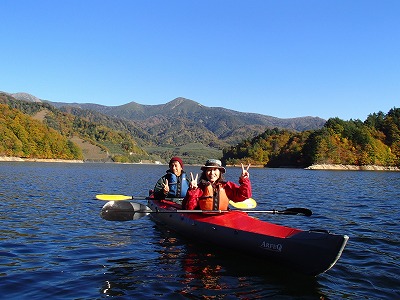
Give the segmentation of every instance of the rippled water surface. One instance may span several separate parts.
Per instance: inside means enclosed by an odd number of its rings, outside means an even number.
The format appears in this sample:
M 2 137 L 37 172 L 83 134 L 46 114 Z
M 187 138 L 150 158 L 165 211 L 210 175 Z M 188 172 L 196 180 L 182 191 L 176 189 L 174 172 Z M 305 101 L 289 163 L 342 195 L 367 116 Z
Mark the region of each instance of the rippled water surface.
M 149 217 L 127 222 L 112 222 L 101 219 L 99 213 L 105 202 L 93 199 L 97 193 L 133 195 L 140 200 L 166 170 L 166 166 L 99 164 L 17 163 L 0 162 L 0 196 L 2 200 L 0 211 L 0 299 L 100 299 L 112 297 L 118 299 L 150 299 L 155 297 L 169 299 L 347 299 L 400 299 L 399 253 L 400 239 L 400 172 L 314 171 L 283 169 L 250 169 L 253 188 L 253 197 L 258 203 L 257 210 L 284 209 L 290 207 L 305 207 L 314 211 L 311 217 L 279 215 L 256 215 L 261 219 L 303 229 L 326 229 L 335 233 L 348 235 L 350 239 L 338 263 L 329 271 L 315 278 L 301 276 L 272 264 L 258 264 L 236 253 L 192 243 L 154 224 Z M 237 181 L 240 168 L 228 168 L 227 179 Z M 187 171 L 197 172 L 199 167 L 187 167 Z

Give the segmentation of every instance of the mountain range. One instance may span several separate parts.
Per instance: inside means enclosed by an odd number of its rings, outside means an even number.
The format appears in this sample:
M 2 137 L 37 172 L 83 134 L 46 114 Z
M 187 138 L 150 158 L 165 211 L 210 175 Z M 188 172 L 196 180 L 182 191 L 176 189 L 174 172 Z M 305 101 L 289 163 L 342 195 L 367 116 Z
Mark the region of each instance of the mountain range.
M 171 128 L 172 125 L 180 125 L 187 126 L 191 129 L 196 128 L 212 133 L 219 139 L 231 143 L 258 134 L 268 128 L 275 128 L 288 129 L 296 131 L 314 130 L 322 127 L 327 121 L 321 118 L 308 116 L 292 118 L 279 118 L 271 116 L 254 113 L 248 113 L 240 112 L 220 107 L 208 107 L 192 100 L 180 97 L 173 100 L 165 104 L 155 105 L 145 105 L 133 102 L 118 106 L 107 106 L 89 103 L 67 103 L 43 100 L 26 93 L 15 93 L 10 95 L 19 100 L 38 102 L 45 101 L 60 109 L 72 111 L 75 109 L 87 110 L 95 112 L 111 117 L 140 123 L 139 125 L 148 132 L 162 137 L 164 131 L 161 128 Z
M 41 99 L 27 93 L 6 93 L 19 100 L 34 102 L 45 102 L 50 104 L 62 111 L 84 118 L 89 121 L 99 123 L 116 130 L 129 131 L 141 147 L 183 146 L 189 144 L 198 144 L 220 150 L 227 147 L 235 145 L 245 139 L 251 138 L 263 132 L 269 128 L 287 129 L 297 131 L 315 130 L 322 128 L 327 121 L 321 118 L 309 116 L 285 119 L 254 113 L 244 113 L 220 107 L 208 107 L 192 100 L 180 97 L 164 104 L 156 105 L 145 105 L 133 102 L 118 106 L 107 106 L 90 103 L 66 103 Z

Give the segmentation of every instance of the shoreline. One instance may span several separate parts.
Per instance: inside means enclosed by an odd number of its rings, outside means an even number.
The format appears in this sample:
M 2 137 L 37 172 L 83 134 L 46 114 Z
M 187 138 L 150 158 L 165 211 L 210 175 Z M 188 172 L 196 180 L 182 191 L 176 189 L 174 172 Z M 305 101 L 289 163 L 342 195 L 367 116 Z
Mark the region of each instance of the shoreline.
M 321 170 L 354 171 L 400 171 L 399 167 L 388 166 L 388 167 L 383 166 L 371 165 L 364 165 L 360 166 L 354 165 L 332 164 L 316 164 L 308 167 L 304 168 L 304 170 Z M 39 162 L 62 163 L 85 163 L 85 160 L 78 160 L 56 159 L 50 159 L 28 158 L 12 157 L 4 156 L 0 156 L 0 163 L 3 162 Z M 151 164 L 164 165 L 159 163 L 150 163 L 128 163 L 131 164 Z M 262 168 L 265 166 L 257 165 L 252 166 L 251 167 L 258 168 Z M 229 165 L 228 167 L 236 167 L 239 165 Z
M 339 170 L 364 171 L 400 171 L 400 168 L 396 167 L 392 167 L 388 166 L 388 167 L 373 165 L 364 165 L 360 166 L 354 165 L 332 164 L 316 164 L 305 168 L 305 170 Z
M 0 162 L 53 162 L 72 163 L 84 163 L 84 161 L 82 160 L 77 160 L 57 159 L 48 159 L 30 158 L 10 157 L 4 156 L 0 156 Z

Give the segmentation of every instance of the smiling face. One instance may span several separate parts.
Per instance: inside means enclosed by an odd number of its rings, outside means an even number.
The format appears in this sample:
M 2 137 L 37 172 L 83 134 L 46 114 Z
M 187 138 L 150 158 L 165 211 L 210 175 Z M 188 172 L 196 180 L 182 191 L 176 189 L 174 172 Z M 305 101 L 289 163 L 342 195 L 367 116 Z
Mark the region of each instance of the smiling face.
M 182 172 L 182 168 L 181 164 L 177 161 L 173 161 L 170 165 L 170 169 L 172 173 L 173 172 L 176 176 L 180 176 Z
M 212 183 L 216 182 L 220 177 L 221 176 L 221 172 L 220 169 L 216 168 L 207 168 L 205 172 L 206 174 L 207 179 Z

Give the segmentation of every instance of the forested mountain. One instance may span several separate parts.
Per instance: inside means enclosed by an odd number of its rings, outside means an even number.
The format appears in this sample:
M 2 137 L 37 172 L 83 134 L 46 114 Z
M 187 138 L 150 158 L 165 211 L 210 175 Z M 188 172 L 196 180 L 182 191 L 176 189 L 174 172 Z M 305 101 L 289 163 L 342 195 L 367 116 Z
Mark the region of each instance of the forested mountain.
M 65 104 L 41 100 L 31 95 L 22 93 L 14 94 L 19 100 L 14 99 L 10 94 L 0 93 L 0 102 L 8 105 L 10 109 L 17 109 L 28 116 L 21 116 L 17 119 L 32 118 L 40 119 L 47 128 L 56 130 L 67 142 L 76 158 L 81 150 L 85 159 L 89 159 L 84 147 L 89 143 L 102 149 L 108 159 L 116 161 L 160 160 L 165 162 L 173 155 L 181 155 L 187 163 L 201 163 L 207 158 L 220 156 L 225 164 L 236 164 L 244 162 L 271 167 L 304 167 L 314 164 L 338 164 L 396 166 L 400 166 L 400 109 L 393 108 L 387 114 L 380 112 L 371 114 L 364 122 L 357 120 L 344 121 L 338 118 L 332 118 L 326 121 L 319 118 L 305 117 L 290 119 L 280 119 L 256 114 L 242 113 L 222 108 L 210 108 L 188 99 L 178 98 L 163 105 L 141 105 L 133 102 L 125 105 L 111 107 L 92 104 Z M 7 121 L 0 122 L 0 135 L 6 131 L 9 136 L 10 123 L 13 117 L 9 117 Z M 0 155 L 4 154 L 12 145 L 1 142 Z M 20 145 L 18 131 L 13 126 L 13 133 L 17 138 L 8 139 Z M 21 155 L 33 155 L 23 151 Z
M 187 119 L 188 121 L 201 124 L 210 131 L 218 134 L 218 129 L 222 132 L 227 132 L 227 126 L 237 128 L 243 126 L 253 126 L 276 127 L 286 129 L 292 129 L 297 131 L 301 131 L 321 128 L 327 120 L 316 117 L 303 117 L 283 119 L 254 113 L 245 113 L 219 107 L 208 107 L 192 100 L 180 97 L 173 100 L 165 104 L 157 105 L 144 105 L 133 102 L 119 106 L 105 106 L 94 104 L 74 104 L 51 102 L 54 106 L 59 108 L 64 106 L 81 108 L 99 112 L 103 114 L 123 119 L 144 122 L 147 120 L 160 117 L 169 120 L 178 118 L 183 120 Z M 222 125 L 222 129 L 218 128 Z
M 298 131 L 321 128 L 326 121 L 320 118 L 312 117 L 303 117 L 288 119 L 283 119 L 252 113 L 243 113 L 222 108 L 213 108 L 204 106 L 194 101 L 182 98 L 178 98 L 163 105 L 143 105 L 132 102 L 121 106 L 105 106 L 94 104 L 70 104 L 41 100 L 34 96 L 24 93 L 8 94 L 23 101 L 32 101 L 50 104 L 59 110 L 93 123 L 100 124 L 114 130 L 128 133 L 134 139 L 137 144 L 151 155 L 153 159 L 168 161 L 168 157 L 172 155 L 182 155 L 188 163 L 200 163 L 207 157 L 222 156 L 222 149 L 236 144 L 246 138 L 251 138 L 263 132 L 268 128 L 280 127 Z
M 165 104 L 159 105 L 143 105 L 133 102 L 119 106 L 105 106 L 94 104 L 72 104 L 52 102 L 50 103 L 62 110 L 77 114 L 79 109 L 96 112 L 121 120 L 133 122 L 134 126 L 139 127 L 149 135 L 144 140 L 159 146 L 164 145 L 171 145 L 182 146 L 189 143 L 197 143 L 221 149 L 237 143 L 246 138 L 252 137 L 263 132 L 266 127 L 271 128 L 275 127 L 299 131 L 317 129 L 321 128 L 326 121 L 316 117 L 303 117 L 287 119 L 283 119 L 252 113 L 244 113 L 218 107 L 208 107 L 191 100 L 183 98 L 178 98 Z
M 17 109 L 10 108 L 8 105 L 0 104 L 0 155 L 5 156 L 11 156 L 28 158 L 65 159 L 70 160 L 83 158 L 81 150 L 74 144 L 64 136 L 55 130 L 44 125 L 43 123 L 28 116 Z
M 400 166 L 400 109 L 393 108 L 386 114 L 381 112 L 370 114 L 364 122 L 357 120 L 344 121 L 338 118 L 332 118 L 327 121 L 323 128 L 317 130 L 298 132 L 276 129 L 269 129 L 254 138 L 245 140 L 237 145 L 224 150 L 222 161 L 227 164 L 236 164 L 240 162 L 244 162 L 272 167 L 290 166 L 295 167 L 304 167 L 316 164 L 376 165 L 381 166 Z
M 100 157 L 96 155 L 96 160 L 136 161 L 150 156 L 140 148 L 129 133 L 112 129 L 99 123 L 95 123 L 74 115 L 62 112 L 51 105 L 47 103 L 16 100 L 8 94 L 0 93 L 0 102 L 2 114 L 0 121 L 0 155 L 30 158 L 86 159 L 91 161 L 93 154 L 84 152 L 94 149 L 98 152 L 104 152 Z

